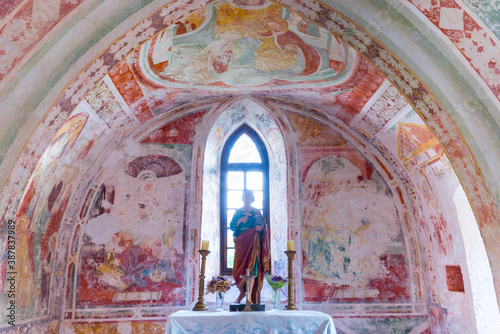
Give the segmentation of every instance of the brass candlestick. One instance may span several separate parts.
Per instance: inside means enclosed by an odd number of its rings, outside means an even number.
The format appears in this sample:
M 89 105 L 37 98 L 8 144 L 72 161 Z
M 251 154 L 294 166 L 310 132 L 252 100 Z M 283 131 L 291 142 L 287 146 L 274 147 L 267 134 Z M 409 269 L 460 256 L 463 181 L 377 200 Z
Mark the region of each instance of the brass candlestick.
M 296 306 L 293 301 L 294 300 L 293 295 L 293 272 L 292 261 L 294 256 L 296 252 L 294 251 L 285 251 L 286 256 L 287 254 L 288 260 L 288 304 L 284 306 L 286 310 L 298 310 Z
M 199 296 L 198 301 L 193 309 L 193 311 L 204 311 L 208 310 L 205 303 L 204 302 L 204 290 L 205 268 L 206 257 L 211 252 L 207 250 L 199 250 L 199 254 L 200 253 L 202 258 L 200 275 L 199 278 Z

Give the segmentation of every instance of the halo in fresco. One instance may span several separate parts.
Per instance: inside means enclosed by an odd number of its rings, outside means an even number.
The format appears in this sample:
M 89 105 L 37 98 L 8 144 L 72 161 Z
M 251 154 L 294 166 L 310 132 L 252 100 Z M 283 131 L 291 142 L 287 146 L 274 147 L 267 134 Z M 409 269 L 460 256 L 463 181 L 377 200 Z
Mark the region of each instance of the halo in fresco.
M 328 31 L 281 6 L 264 1 L 257 1 L 251 6 L 243 6 L 235 2 L 223 2 L 219 1 L 197 11 L 164 30 L 147 42 L 133 54 L 132 62 L 137 76 L 144 85 L 152 87 L 199 85 L 221 88 L 269 86 L 291 86 L 324 83 L 340 83 L 349 78 L 352 66 L 356 59 L 354 52 Z

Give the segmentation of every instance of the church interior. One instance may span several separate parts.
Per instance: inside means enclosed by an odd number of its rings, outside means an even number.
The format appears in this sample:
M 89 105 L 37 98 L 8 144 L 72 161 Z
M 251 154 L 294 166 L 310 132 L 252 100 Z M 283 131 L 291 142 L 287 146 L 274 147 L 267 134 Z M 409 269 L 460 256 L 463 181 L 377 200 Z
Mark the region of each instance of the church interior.
M 0 188 L 0 333 L 164 333 L 168 316 L 180 310 L 191 310 L 198 297 L 201 240 L 210 240 L 205 272 L 208 278 L 225 272 L 232 238 L 228 233 L 225 154 L 232 139 L 245 132 L 266 157 L 263 207 L 270 230 L 271 274 L 287 276 L 287 240 L 294 241 L 296 253 L 293 261 L 294 295 L 296 307 L 330 314 L 338 334 L 379 333 L 499 333 L 500 323 L 500 91 L 500 3 L 494 1 L 458 0 L 300 0 L 13 0 L 0 5 Z M 263 289 L 262 303 L 271 304 L 269 290 Z M 206 295 L 208 308 L 214 308 L 214 296 Z

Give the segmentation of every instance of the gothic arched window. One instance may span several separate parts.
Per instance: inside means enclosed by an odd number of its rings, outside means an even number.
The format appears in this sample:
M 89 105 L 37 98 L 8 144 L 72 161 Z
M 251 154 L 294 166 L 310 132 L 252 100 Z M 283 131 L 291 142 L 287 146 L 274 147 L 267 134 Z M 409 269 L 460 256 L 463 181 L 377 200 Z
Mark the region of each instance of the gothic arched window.
M 243 206 L 242 197 L 243 190 L 247 189 L 253 190 L 255 197 L 255 201 L 252 206 L 261 210 L 267 222 L 269 222 L 269 162 L 268 155 L 263 142 L 255 131 L 246 125 L 244 125 L 233 133 L 227 142 L 222 152 L 221 167 L 221 199 L 220 203 L 221 221 L 221 272 L 224 274 L 231 274 L 233 265 L 234 255 L 234 248 L 233 233 L 229 228 L 229 224 L 235 211 L 239 208 Z

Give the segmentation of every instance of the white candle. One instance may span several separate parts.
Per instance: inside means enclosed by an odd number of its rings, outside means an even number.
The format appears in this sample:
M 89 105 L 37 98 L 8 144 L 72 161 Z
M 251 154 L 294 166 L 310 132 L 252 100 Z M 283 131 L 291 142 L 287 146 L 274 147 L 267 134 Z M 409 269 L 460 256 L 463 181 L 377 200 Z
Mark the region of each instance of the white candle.
M 202 240 L 202 243 L 201 250 L 208 250 L 209 246 L 209 240 Z
M 294 241 L 292 240 L 288 240 L 287 243 L 287 251 L 294 251 Z

